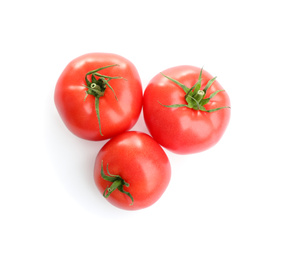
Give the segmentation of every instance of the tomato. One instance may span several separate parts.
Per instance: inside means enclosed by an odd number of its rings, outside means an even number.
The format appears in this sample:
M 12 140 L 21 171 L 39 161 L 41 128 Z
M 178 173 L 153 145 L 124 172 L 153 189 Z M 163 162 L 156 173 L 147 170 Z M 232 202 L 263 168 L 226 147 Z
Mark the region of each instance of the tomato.
M 137 121 L 142 108 L 142 89 L 140 77 L 134 65 L 128 60 L 116 54 L 104 53 L 91 53 L 80 56 L 69 63 L 60 76 L 56 85 L 54 97 L 56 107 L 63 121 L 69 130 L 77 136 L 84 139 L 91 140 L 102 140 L 110 138 L 118 134 L 129 130 Z
M 144 92 L 143 111 L 146 125 L 150 133 L 155 140 L 164 147 L 175 153 L 182 154 L 187 154 L 201 152 L 215 145 L 220 139 L 226 130 L 230 117 L 230 101 L 228 95 L 217 81 L 207 72 L 202 69 L 192 66 L 184 65 L 170 68 L 155 76 L 149 83 Z
M 171 175 L 171 167 L 167 156 L 159 144 L 151 137 L 144 133 L 133 131 L 128 131 L 113 138 L 106 143 L 99 152 L 96 158 L 94 170 L 94 180 L 99 190 L 110 203 L 119 208 L 127 210 L 138 210 L 149 206 L 156 202 L 162 195 L 166 189 L 169 183 Z

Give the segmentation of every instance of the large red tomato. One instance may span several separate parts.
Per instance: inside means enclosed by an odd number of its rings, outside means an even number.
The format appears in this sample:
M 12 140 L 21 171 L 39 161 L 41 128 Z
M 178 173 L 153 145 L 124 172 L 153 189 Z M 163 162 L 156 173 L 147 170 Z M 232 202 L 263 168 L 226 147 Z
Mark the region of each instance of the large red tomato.
M 144 208 L 150 206 L 158 200 L 164 192 L 169 184 L 171 173 L 170 163 L 164 151 L 158 143 L 151 137 L 145 133 L 130 131 L 119 135 L 113 138 L 104 145 L 96 157 L 94 172 L 94 180 L 99 190 L 110 203 L 120 208 L 128 210 L 135 210 Z
M 181 154 L 197 153 L 205 150 L 216 144 L 222 136 L 228 124 L 230 117 L 230 101 L 228 95 L 217 81 L 207 72 L 199 68 L 192 66 L 178 66 L 166 70 L 154 77 L 148 85 L 144 93 L 143 111 L 146 124 L 150 133 L 155 140 L 163 146 L 173 152 Z
M 110 138 L 131 128 L 137 122 L 142 106 L 142 88 L 139 75 L 134 65 L 128 60 L 116 54 L 104 53 L 91 53 L 78 57 L 69 63 L 60 76 L 56 85 L 54 98 L 57 109 L 64 123 L 70 131 L 79 137 L 90 140 L 101 140 Z

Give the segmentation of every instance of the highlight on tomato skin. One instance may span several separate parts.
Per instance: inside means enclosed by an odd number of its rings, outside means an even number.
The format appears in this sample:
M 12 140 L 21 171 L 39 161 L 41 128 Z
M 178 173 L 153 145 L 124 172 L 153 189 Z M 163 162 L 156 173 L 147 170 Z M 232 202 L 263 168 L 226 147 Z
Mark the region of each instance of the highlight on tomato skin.
M 168 68 L 157 75 L 149 82 L 144 92 L 143 105 L 143 114 L 146 125 L 151 135 L 160 145 L 174 153 L 181 154 L 187 154 L 198 153 L 206 150 L 217 144 L 225 132 L 230 120 L 231 109 L 230 100 L 228 94 L 218 81 L 202 68 L 186 65 Z
M 145 133 L 134 131 L 130 131 L 119 135 L 108 141 L 101 149 L 96 157 L 94 169 L 94 180 L 96 185 L 102 196 L 111 204 L 121 209 L 128 210 L 138 210 L 149 207 L 158 201 L 166 190 L 171 178 L 171 168 L 169 160 L 166 154 L 160 145 L 151 137 Z
M 142 100 L 143 94 L 141 80 L 137 70 L 133 63 L 123 57 L 116 54 L 108 53 L 89 53 L 73 59 L 66 67 L 61 74 L 56 85 L 54 95 L 54 101 L 58 112 L 63 122 L 70 131 L 77 136 L 84 139 L 94 141 L 105 140 L 131 129 L 137 121 L 142 109 Z

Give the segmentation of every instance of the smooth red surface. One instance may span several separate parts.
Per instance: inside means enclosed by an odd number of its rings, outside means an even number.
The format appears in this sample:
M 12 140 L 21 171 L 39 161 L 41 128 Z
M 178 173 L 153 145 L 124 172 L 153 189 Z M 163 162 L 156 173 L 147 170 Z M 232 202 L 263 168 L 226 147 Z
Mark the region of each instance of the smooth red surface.
M 230 108 L 226 108 L 211 113 L 202 111 L 197 111 L 187 107 L 173 108 L 168 108 L 161 105 L 183 104 L 187 104 L 185 98 L 185 93 L 182 88 L 160 74 L 157 74 L 150 82 L 144 92 L 143 112 L 145 121 L 149 131 L 153 138 L 164 147 L 175 153 L 182 154 L 197 153 L 205 150 L 216 144 L 220 139 L 224 133 L 229 122 L 230 116 Z M 178 66 L 163 71 L 164 74 L 178 81 L 191 88 L 198 80 L 200 68 L 189 66 Z M 226 91 L 222 91 L 212 98 L 210 102 L 204 106 L 207 110 L 225 106 L 230 106 L 230 102 L 229 97 Z M 205 98 L 209 97 L 215 90 L 223 89 L 216 79 L 215 81 L 207 91 Z M 202 77 L 202 85 L 201 89 L 204 89 L 208 81 L 213 78 L 209 73 L 203 70 Z
M 70 131 L 79 137 L 89 140 L 101 140 L 110 138 L 118 134 L 128 130 L 136 123 L 140 114 L 142 107 L 142 88 L 139 75 L 133 64 L 128 60 L 116 54 L 104 53 L 91 53 L 80 56 L 69 63 L 60 76 L 56 85 L 54 98 L 57 109 L 64 123 Z M 111 64 L 119 64 L 119 66 L 108 68 L 100 71 L 99 73 L 109 76 L 119 76 L 126 79 L 112 79 L 108 82 L 114 90 L 119 101 L 117 101 L 111 89 L 107 87 L 104 96 L 100 98 L 99 103 L 100 116 L 102 132 L 103 136 L 100 136 L 98 120 L 95 109 L 95 97 L 89 94 L 84 102 L 86 91 L 85 73 Z
M 129 187 L 124 187 L 125 190 L 131 193 L 134 199 L 134 203 L 130 207 L 131 200 L 127 195 L 115 190 L 106 200 L 117 207 L 128 210 L 135 210 L 144 208 L 149 206 L 156 202 L 159 199 L 166 189 L 169 183 L 171 174 L 171 169 L 169 161 L 164 151 L 158 143 L 151 137 L 145 133 L 130 131 L 131 132 L 126 132 L 113 138 L 104 145 L 98 154 L 95 162 L 94 175 L 95 182 L 101 194 L 102 194 L 107 187 L 111 185 L 111 182 L 105 181 L 101 176 L 101 162 L 103 161 L 104 172 L 107 173 L 106 168 L 108 163 L 109 172 L 113 175 L 120 175 L 126 182 L 130 184 Z

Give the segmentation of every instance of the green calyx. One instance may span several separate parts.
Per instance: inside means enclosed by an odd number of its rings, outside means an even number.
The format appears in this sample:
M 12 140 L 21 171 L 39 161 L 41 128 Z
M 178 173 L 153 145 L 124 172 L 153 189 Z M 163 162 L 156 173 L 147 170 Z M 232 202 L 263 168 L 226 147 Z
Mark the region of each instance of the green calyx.
M 206 93 L 207 91 L 216 79 L 216 77 L 215 77 L 208 81 L 208 82 L 204 89 L 202 91 L 201 89 L 202 73 L 203 69 L 201 69 L 198 80 L 195 85 L 190 88 L 189 88 L 183 84 L 176 80 L 167 76 L 162 73 L 161 74 L 168 79 L 175 83 L 183 89 L 185 93 L 185 99 L 187 103 L 188 104 L 180 104 L 164 105 L 159 103 L 165 107 L 171 107 L 175 108 L 182 107 L 187 107 L 195 110 L 199 110 L 207 112 L 212 112 L 217 111 L 221 109 L 227 108 L 231 108 L 228 106 L 220 107 L 213 109 L 208 110 L 204 107 L 215 95 L 224 90 L 218 90 L 213 93 L 207 98 L 205 98 Z
M 110 65 L 93 70 L 89 72 L 85 75 L 85 79 L 86 83 L 85 87 L 87 88 L 86 95 L 84 99 L 85 101 L 88 95 L 93 95 L 95 98 L 95 106 L 96 114 L 98 119 L 100 135 L 103 136 L 101 129 L 101 124 L 99 108 L 99 98 L 103 96 L 107 87 L 109 87 L 113 93 L 116 99 L 117 100 L 118 100 L 116 95 L 115 92 L 111 86 L 110 87 L 109 81 L 113 79 L 124 79 L 121 77 L 117 76 L 113 77 L 105 75 L 100 74 L 99 71 L 110 67 L 117 66 L 119 65 L 117 64 L 112 64 L 114 65 Z M 89 75 L 91 75 L 91 80 L 88 79 Z
M 132 203 L 129 205 L 132 206 L 134 202 L 134 200 L 131 194 L 128 192 L 124 190 L 124 186 L 129 188 L 129 184 L 122 179 L 119 175 L 111 175 L 108 169 L 108 163 L 107 166 L 107 173 L 108 175 L 105 174 L 103 168 L 103 162 L 102 160 L 101 167 L 101 177 L 105 180 L 111 182 L 112 182 L 111 186 L 106 188 L 103 194 L 104 198 L 108 198 L 115 189 L 116 191 L 116 189 L 130 197 Z

